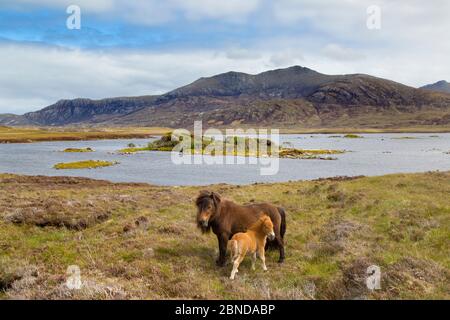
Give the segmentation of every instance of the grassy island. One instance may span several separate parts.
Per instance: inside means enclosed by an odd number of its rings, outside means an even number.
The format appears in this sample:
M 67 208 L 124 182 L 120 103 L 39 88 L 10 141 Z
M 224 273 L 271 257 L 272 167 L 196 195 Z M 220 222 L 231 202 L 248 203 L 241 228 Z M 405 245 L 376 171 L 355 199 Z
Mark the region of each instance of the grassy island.
M 355 139 L 363 138 L 364 137 L 356 134 L 346 134 L 345 136 L 344 134 L 344 138 Z
M 220 140 L 216 140 L 212 137 L 204 136 L 200 139 L 196 140 L 191 135 L 191 142 L 187 150 L 179 150 L 191 154 L 217 155 L 217 152 L 221 150 L 224 155 L 242 156 L 249 157 L 274 156 L 272 148 L 275 144 L 270 140 L 266 139 L 243 137 L 234 136 L 228 138 L 224 141 Z M 299 159 L 308 159 L 335 160 L 335 158 L 327 157 L 321 157 L 321 155 L 340 154 L 346 152 L 342 150 L 318 149 L 301 149 L 280 147 L 278 157 L 282 158 Z M 120 153 L 127 154 L 144 151 L 172 151 L 181 141 L 187 137 L 181 136 L 177 139 L 172 139 L 172 134 L 166 134 L 156 141 L 149 143 L 147 147 L 130 147 L 117 151 Z M 266 150 L 261 150 L 264 145 Z M 254 150 L 256 145 L 256 153 Z
M 62 169 L 92 169 L 96 168 L 112 166 L 113 165 L 118 164 L 118 162 L 103 161 L 95 160 L 86 160 L 88 161 L 83 161 L 64 163 L 59 163 L 54 165 L 54 168 L 59 170 Z
M 94 152 L 94 150 L 92 148 L 88 147 L 86 148 L 67 148 L 61 152 L 72 153 L 81 153 L 90 152 Z

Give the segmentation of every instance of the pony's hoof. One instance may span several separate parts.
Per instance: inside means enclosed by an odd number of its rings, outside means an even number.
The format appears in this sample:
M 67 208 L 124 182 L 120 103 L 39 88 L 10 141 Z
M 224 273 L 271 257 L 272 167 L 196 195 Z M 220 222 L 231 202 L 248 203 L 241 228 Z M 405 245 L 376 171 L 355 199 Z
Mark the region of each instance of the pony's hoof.
M 225 265 L 225 261 L 220 260 L 216 260 L 216 265 L 220 267 L 226 266 Z
M 280 258 L 278 261 L 278 263 L 281 263 L 279 264 L 284 263 L 285 258 L 284 260 L 284 258 Z

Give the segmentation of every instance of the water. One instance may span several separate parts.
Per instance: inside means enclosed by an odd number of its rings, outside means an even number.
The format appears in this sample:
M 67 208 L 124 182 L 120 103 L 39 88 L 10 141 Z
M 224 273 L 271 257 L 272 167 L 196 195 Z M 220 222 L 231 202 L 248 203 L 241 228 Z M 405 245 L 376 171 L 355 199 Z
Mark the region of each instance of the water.
M 260 176 L 260 165 L 174 165 L 169 152 L 148 152 L 129 155 L 113 154 L 117 150 L 126 147 L 129 142 L 138 145 L 146 145 L 149 139 L 138 139 L 116 140 L 47 142 L 24 144 L 0 144 L 0 172 L 31 175 L 66 176 L 79 176 L 121 182 L 144 182 L 160 185 L 203 185 L 219 183 L 246 184 L 257 182 L 279 182 L 293 180 L 315 179 L 321 177 L 365 175 L 371 176 L 393 173 L 421 172 L 433 170 L 450 170 L 450 154 L 444 154 L 450 151 L 450 134 L 365 134 L 363 139 L 330 138 L 330 134 L 298 135 L 281 135 L 280 142 L 290 142 L 294 147 L 309 149 L 342 149 L 352 152 L 332 156 L 339 159 L 334 161 L 312 160 L 280 159 L 278 174 L 271 176 Z M 90 159 L 99 160 L 120 161 L 118 165 L 99 169 L 71 170 L 56 170 L 51 167 L 58 162 L 70 162 Z M 69 147 L 76 148 L 91 147 L 97 151 L 93 153 L 64 153 L 59 151 Z M 417 139 L 392 139 L 407 136 Z

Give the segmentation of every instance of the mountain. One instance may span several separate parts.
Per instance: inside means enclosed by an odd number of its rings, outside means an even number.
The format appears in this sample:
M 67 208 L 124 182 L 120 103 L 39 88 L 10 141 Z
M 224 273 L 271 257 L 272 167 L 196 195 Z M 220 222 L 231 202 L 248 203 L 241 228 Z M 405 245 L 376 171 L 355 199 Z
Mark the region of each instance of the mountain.
M 22 126 L 31 125 L 32 123 L 25 118 L 26 117 L 19 115 L 11 114 L 7 113 L 9 114 L 0 114 L 0 125 L 7 126 Z
M 114 119 L 109 123 L 115 125 L 163 125 L 173 127 L 191 127 L 195 120 L 202 119 L 205 126 L 247 126 L 314 127 L 356 126 L 361 127 L 387 127 L 450 124 L 450 95 L 420 90 L 391 81 L 362 74 L 342 75 L 326 75 L 307 68 L 295 66 L 290 68 L 274 70 L 255 75 L 235 72 L 230 72 L 207 78 L 202 78 L 186 86 L 174 90 L 157 98 L 153 105 Z
M 421 88 L 421 89 L 439 92 L 450 93 L 450 83 L 444 80 L 442 80 L 432 84 L 426 85 L 422 87 Z
M 320 127 L 380 127 L 387 128 L 403 126 L 450 125 L 450 94 L 417 89 L 393 81 L 362 74 L 338 75 L 326 75 L 304 67 L 296 66 L 290 68 L 273 70 L 254 75 L 237 72 L 229 72 L 201 79 L 160 96 L 154 96 L 92 100 L 86 99 L 64 100 L 39 111 L 21 116 L 31 123 L 41 125 L 57 125 L 80 124 L 114 126 L 150 126 L 191 127 L 195 120 L 203 120 L 204 126 L 266 126 L 315 128 Z
M 103 122 L 118 116 L 130 113 L 144 107 L 152 104 L 158 96 L 141 96 L 139 97 L 131 97 L 111 98 L 98 100 L 84 99 L 61 100 L 52 105 L 38 111 L 27 113 L 21 116 L 9 114 L 0 115 L 0 124 L 7 125 L 33 125 L 56 126 L 62 126 L 70 124 Z

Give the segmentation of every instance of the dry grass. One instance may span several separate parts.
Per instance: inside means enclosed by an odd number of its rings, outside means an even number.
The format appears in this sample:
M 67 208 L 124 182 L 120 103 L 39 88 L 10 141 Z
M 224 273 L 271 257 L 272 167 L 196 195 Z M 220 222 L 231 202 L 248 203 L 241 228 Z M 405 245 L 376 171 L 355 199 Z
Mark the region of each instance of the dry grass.
M 268 201 L 284 206 L 287 212 L 286 263 L 277 265 L 277 252 L 268 252 L 267 262 L 270 272 L 264 273 L 259 265 L 253 273 L 248 262 L 244 262 L 235 281 L 228 280 L 231 265 L 217 269 L 214 262 L 217 252 L 216 238 L 211 234 L 203 236 L 196 228 L 193 200 L 202 187 L 159 187 L 142 184 L 119 184 L 80 178 L 56 177 L 30 177 L 0 174 L 0 293 L 4 298 L 51 299 L 160 299 L 164 298 L 213 299 L 347 299 L 358 298 L 381 299 L 450 299 L 450 218 L 450 173 L 446 173 L 401 174 L 378 177 L 338 178 L 313 181 L 237 186 L 221 184 L 209 188 L 241 203 Z M 366 268 L 373 263 L 381 267 L 381 290 L 371 292 L 365 287 Z M 79 265 L 84 287 L 80 290 L 69 290 L 65 285 L 68 265 Z
M 18 127 L 0 127 L 0 143 L 25 143 L 43 141 L 66 141 L 88 140 L 111 139 L 147 138 L 151 137 L 153 135 L 161 135 L 171 131 L 171 129 L 165 128 L 109 128 L 72 128 L 68 127 L 56 128 Z

